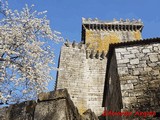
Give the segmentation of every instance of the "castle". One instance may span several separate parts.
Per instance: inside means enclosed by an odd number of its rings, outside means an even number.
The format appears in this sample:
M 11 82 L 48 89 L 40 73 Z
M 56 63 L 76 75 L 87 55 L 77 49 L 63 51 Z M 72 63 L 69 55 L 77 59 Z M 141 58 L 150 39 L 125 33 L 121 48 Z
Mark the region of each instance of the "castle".
M 139 20 L 119 20 L 121 21 L 114 20 L 110 22 L 108 21 L 104 21 L 88 19 L 82 19 L 82 41 L 78 43 L 66 41 L 62 47 L 59 62 L 56 85 L 56 90 L 54 91 L 39 94 L 37 102 L 33 100 L 11 105 L 0 109 L 0 118 L 3 120 L 31 120 L 29 119 L 38 120 L 42 119 L 49 120 L 98 120 L 97 116 L 101 115 L 104 110 L 113 111 L 112 115 L 106 115 L 106 120 L 137 120 L 146 119 L 159 120 L 159 118 L 155 118 L 155 112 L 160 112 L 160 38 L 146 39 L 142 40 L 141 34 L 143 27 L 143 23 Z M 131 114 L 121 116 L 120 114 L 126 111 Z M 68 88 L 66 89 L 60 89 L 62 88 Z
M 101 21 L 97 19 L 91 20 L 93 19 L 88 19 L 82 18 L 82 39 L 79 44 L 74 42 L 72 43 L 68 41 L 62 46 L 60 55 L 59 62 L 56 85 L 56 89 L 67 88 L 70 95 L 74 103 L 78 108 L 81 113 L 90 108 L 98 115 L 102 114 L 104 108 L 102 108 L 103 95 L 105 78 L 106 71 L 107 59 L 109 46 L 111 43 L 128 42 L 126 41 L 138 40 L 142 39 L 141 33 L 143 28 L 143 23 L 139 20 L 120 20 L 118 21 L 114 19 L 113 21 Z

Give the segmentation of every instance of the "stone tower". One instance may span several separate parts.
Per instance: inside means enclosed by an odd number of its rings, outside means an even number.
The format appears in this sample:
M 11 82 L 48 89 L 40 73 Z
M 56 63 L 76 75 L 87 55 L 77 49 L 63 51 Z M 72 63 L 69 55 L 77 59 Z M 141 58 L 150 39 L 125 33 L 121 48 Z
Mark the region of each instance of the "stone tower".
M 88 19 L 82 18 L 82 41 L 86 42 L 85 43 L 85 44 L 90 43 L 90 48 L 96 50 L 103 51 L 103 49 L 106 53 L 108 49 L 110 43 L 123 42 L 134 40 L 138 40 L 142 39 L 141 33 L 143 28 L 143 22 L 142 24 L 141 20 L 133 20 L 131 21 L 127 19 L 128 20 L 122 20 L 118 21 L 114 19 L 113 21 L 101 21 L 97 19 L 91 20 L 93 19 Z
M 139 20 L 135 20 L 131 21 L 127 20 L 123 20 L 117 21 L 115 20 L 111 22 L 102 21 L 95 19 L 96 20 L 86 19 L 82 18 L 82 40 L 85 44 L 79 43 L 72 42 L 74 43 L 68 42 L 64 43 L 61 49 L 57 77 L 56 85 L 56 89 L 67 88 L 70 95 L 74 103 L 78 108 L 79 112 L 82 113 L 87 109 L 91 109 L 98 115 L 102 114 L 103 110 L 102 105 L 102 100 L 106 69 L 107 59 L 106 57 L 109 44 L 111 43 L 141 39 L 141 34 L 143 26 L 142 22 Z

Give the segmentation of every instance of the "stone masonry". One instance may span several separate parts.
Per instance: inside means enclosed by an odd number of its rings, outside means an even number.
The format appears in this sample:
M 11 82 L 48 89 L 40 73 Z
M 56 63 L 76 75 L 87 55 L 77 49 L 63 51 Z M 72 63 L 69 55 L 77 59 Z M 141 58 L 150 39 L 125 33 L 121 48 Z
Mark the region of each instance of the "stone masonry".
M 62 47 L 61 52 L 59 64 L 59 69 L 57 81 L 57 85 L 56 89 L 63 88 L 67 88 L 72 100 L 73 100 L 74 104 L 78 107 L 80 113 L 82 113 L 87 109 L 92 109 L 95 113 L 99 115 L 103 113 L 103 109 L 101 106 L 103 91 L 105 75 L 106 64 L 107 60 L 104 54 L 102 53 L 97 54 L 96 58 L 96 53 L 90 52 L 86 50 L 85 45 L 83 45 L 80 49 L 77 44 L 73 49 L 73 45 L 72 47 L 71 43 L 69 47 L 65 46 Z
M 72 44 L 68 41 L 62 46 L 61 51 L 59 62 L 56 85 L 56 89 L 67 88 L 72 100 L 77 107 L 81 114 L 87 109 L 91 109 L 98 115 L 102 114 L 103 110 L 102 105 L 102 100 L 104 85 L 106 69 L 107 58 L 108 47 L 110 43 L 114 43 L 126 41 L 137 40 L 142 39 L 141 34 L 143 27 L 143 23 L 139 20 L 135 20 L 131 21 L 127 20 L 119 20 L 121 21 L 114 20 L 110 22 L 106 21 L 101 21 L 96 19 L 94 20 L 90 19 L 86 19 L 82 18 L 82 41 L 78 44 L 74 42 Z
M 98 119 L 92 111 L 90 110 L 85 111 L 81 116 L 78 111 L 78 110 L 70 98 L 70 97 L 66 89 L 60 89 L 62 90 L 53 91 L 46 93 L 41 93 L 39 96 L 38 102 L 34 101 L 26 101 L 19 104 L 10 105 L 9 107 L 0 108 L 0 120 L 98 120 Z
M 106 82 L 105 82 L 103 106 L 107 106 L 109 108 L 113 108 L 109 110 L 117 111 L 116 110 L 115 106 L 119 106 L 123 111 L 151 111 L 160 112 L 160 38 L 156 38 L 154 39 L 150 39 L 146 40 L 129 42 L 116 44 L 112 44 L 110 47 L 109 54 L 110 54 L 108 59 Z M 120 106 L 120 102 L 116 105 L 112 105 L 116 102 L 112 102 L 118 100 L 122 95 L 122 99 L 123 107 Z M 120 88 L 114 86 L 119 86 L 120 83 L 121 95 L 120 94 L 114 97 L 112 95 L 116 94 L 119 91 L 116 91 Z M 109 100 L 112 96 L 111 103 L 108 103 Z M 117 74 L 113 74 L 116 72 L 117 70 Z
M 131 107 L 137 107 L 143 105 L 147 105 L 147 107 L 151 106 L 150 110 L 151 109 L 156 110 L 160 110 L 157 105 L 160 105 L 159 101 L 160 99 L 160 72 L 160 43 L 154 43 L 156 44 L 142 45 L 129 47 L 119 48 L 116 49 L 118 73 L 120 78 L 122 95 L 123 99 L 123 106 L 124 110 L 125 108 L 129 109 Z M 144 107 L 143 107 L 143 109 L 148 109 Z

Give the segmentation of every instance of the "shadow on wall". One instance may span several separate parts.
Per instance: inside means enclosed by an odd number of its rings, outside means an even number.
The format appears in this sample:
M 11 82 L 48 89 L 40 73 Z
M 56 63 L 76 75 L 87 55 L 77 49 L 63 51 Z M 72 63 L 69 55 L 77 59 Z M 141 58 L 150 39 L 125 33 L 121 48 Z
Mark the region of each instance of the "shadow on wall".
M 129 111 L 133 111 L 131 112 L 134 113 L 131 117 L 130 115 L 130 119 L 136 118 L 141 119 L 145 117 L 147 117 L 144 119 L 149 120 L 153 119 L 153 117 L 157 117 L 158 118 L 153 120 L 156 120 L 160 118 L 159 112 L 160 114 L 160 87 L 156 87 L 150 86 L 149 82 L 148 85 L 144 90 L 143 88 L 143 94 L 141 96 L 135 97 L 137 98 L 137 102 L 136 103 L 132 103 L 130 106 Z M 139 113 L 136 115 L 134 114 Z
M 144 98 L 141 98 L 141 96 L 137 97 L 138 100 L 143 100 L 139 102 L 136 102 L 138 103 L 134 106 L 133 107 L 133 108 L 138 109 L 141 111 L 158 111 L 159 113 L 160 109 L 160 88 L 158 87 L 152 88 L 154 87 L 147 87 L 147 89 L 142 91 L 144 92 L 142 93 L 144 93 L 142 97 Z

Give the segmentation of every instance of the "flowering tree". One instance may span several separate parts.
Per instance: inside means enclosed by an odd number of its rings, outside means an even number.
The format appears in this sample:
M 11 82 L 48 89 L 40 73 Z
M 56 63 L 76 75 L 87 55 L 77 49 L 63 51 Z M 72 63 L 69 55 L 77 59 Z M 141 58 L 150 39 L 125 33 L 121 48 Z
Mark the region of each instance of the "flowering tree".
M 31 7 L 25 6 L 22 11 L 12 10 L 8 8 L 8 3 L 0 1 L 1 5 L 0 7 L 0 11 L 3 15 L 3 17 L 0 21 L 0 103 L 16 103 L 21 101 L 35 98 L 39 93 L 47 89 L 48 84 L 51 79 L 50 72 L 54 69 L 53 65 L 54 63 L 53 58 L 54 56 L 53 51 L 49 45 L 53 42 L 57 42 L 63 40 L 59 32 L 52 32 L 49 24 L 49 20 L 46 19 L 45 12 L 41 12 L 33 11 L 33 4 Z

